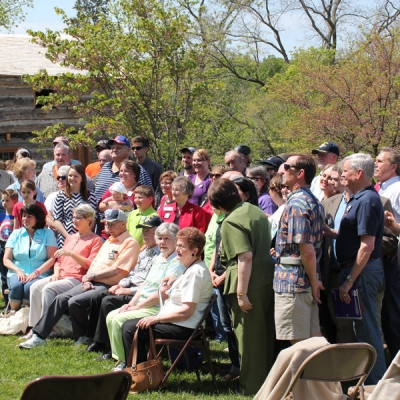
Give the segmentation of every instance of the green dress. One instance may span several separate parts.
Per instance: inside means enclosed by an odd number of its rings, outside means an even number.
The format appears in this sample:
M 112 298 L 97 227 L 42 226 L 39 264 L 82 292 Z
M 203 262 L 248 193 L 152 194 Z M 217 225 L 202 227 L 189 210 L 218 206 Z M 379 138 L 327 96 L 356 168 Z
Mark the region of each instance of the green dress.
M 221 231 L 221 262 L 226 268 L 226 275 L 224 293 L 230 295 L 232 308 L 232 322 L 241 358 L 240 383 L 246 395 L 253 395 L 259 390 L 273 365 L 274 357 L 275 330 L 274 325 L 274 296 L 272 286 L 274 270 L 274 264 L 269 254 L 271 238 L 269 222 L 262 210 L 248 203 L 241 202 L 229 213 L 222 224 Z M 253 307 L 248 313 L 244 313 L 239 307 L 237 297 L 238 269 L 238 255 L 250 251 L 253 255 L 252 270 L 247 293 L 249 299 Z

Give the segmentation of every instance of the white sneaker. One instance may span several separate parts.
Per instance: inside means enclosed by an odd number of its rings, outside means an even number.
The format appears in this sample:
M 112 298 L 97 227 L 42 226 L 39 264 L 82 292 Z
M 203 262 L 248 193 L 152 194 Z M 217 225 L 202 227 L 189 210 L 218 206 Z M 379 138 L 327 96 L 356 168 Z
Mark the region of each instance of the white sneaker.
M 33 333 L 32 337 L 28 340 L 25 342 L 19 344 L 19 347 L 22 348 L 29 349 L 46 344 L 46 340 L 39 337 L 37 334 Z
M 74 345 L 88 345 L 92 343 L 93 342 L 93 338 L 90 338 L 86 336 L 80 336 L 77 341 L 75 341 Z
M 33 335 L 33 329 L 30 329 L 28 333 L 25 335 L 19 338 L 20 341 L 25 340 L 31 339 Z
M 119 362 L 117 366 L 112 369 L 112 371 L 115 371 L 113 372 L 124 370 L 126 368 L 126 364 L 123 362 Z

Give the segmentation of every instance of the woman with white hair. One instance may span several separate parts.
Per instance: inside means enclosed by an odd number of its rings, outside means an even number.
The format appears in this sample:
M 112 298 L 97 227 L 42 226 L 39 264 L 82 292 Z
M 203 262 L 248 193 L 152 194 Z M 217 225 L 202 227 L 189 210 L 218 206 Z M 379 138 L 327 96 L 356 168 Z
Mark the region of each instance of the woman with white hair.
M 135 295 L 129 303 L 116 310 L 110 312 L 107 317 L 107 326 L 111 344 L 112 356 L 121 363 L 116 367 L 116 370 L 125 368 L 126 363 L 123 344 L 121 327 L 126 320 L 140 318 L 157 314 L 160 308 L 158 290 L 162 279 L 166 277 L 178 277 L 184 273 L 185 269 L 177 259 L 177 253 L 175 252 L 176 242 L 176 238 L 179 228 L 176 224 L 170 223 L 163 223 L 157 229 L 155 233 L 155 239 L 161 253 L 153 259 L 153 263 L 147 278 L 139 288 Z M 170 285 L 166 285 L 161 288 L 165 290 L 170 288 Z

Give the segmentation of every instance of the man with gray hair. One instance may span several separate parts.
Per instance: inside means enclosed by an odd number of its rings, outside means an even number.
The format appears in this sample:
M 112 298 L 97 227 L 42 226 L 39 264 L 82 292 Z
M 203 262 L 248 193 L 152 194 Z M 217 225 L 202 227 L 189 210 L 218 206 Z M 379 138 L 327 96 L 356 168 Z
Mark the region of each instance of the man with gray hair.
M 62 142 L 55 144 L 53 151 L 55 164 L 52 168 L 43 169 L 42 171 L 36 179 L 36 185 L 42 192 L 45 198 L 51 193 L 58 190 L 57 185 L 57 178 L 58 180 L 57 172 L 60 167 L 64 165 L 71 165 L 71 150 L 69 146 Z M 94 192 L 94 187 L 93 183 L 87 175 L 88 190 L 91 192 Z
M 229 170 L 233 171 L 237 171 L 243 174 L 244 175 L 246 167 L 246 164 L 242 154 L 235 150 L 232 150 L 225 153 L 225 157 L 224 157 L 226 165 L 228 166 Z
M 382 328 L 386 342 L 393 359 L 400 349 L 400 277 L 398 273 L 399 268 L 400 250 L 399 246 L 397 256 L 384 259 L 383 265 L 385 280 L 385 291 L 382 306 Z M 377 189 L 380 196 L 389 199 L 393 209 L 393 215 L 398 224 L 400 220 L 400 150 L 389 147 L 383 147 L 375 160 L 375 167 L 374 176 L 379 182 Z
M 339 227 L 339 231 L 336 240 L 336 253 L 338 264 L 341 269 L 341 280 L 342 284 L 339 289 L 339 297 L 342 302 L 350 304 L 350 294 L 354 289 L 358 289 L 362 310 L 362 320 L 354 319 L 354 326 L 357 339 L 361 342 L 366 342 L 372 345 L 377 353 L 377 360 L 366 382 L 370 384 L 376 384 L 382 377 L 386 369 L 383 346 L 379 324 L 377 318 L 377 296 L 383 285 L 383 270 L 380 258 L 384 224 L 384 210 L 379 196 L 372 185 L 372 179 L 374 175 L 374 162 L 369 155 L 358 153 L 347 157 L 343 160 L 342 177 L 343 183 L 351 194 Z

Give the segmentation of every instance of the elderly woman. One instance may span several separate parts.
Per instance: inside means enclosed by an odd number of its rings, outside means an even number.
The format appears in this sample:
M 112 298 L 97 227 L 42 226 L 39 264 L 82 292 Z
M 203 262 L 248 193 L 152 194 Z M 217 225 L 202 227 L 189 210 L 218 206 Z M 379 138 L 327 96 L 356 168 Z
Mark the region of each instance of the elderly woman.
M 210 219 L 211 217 L 200 207 L 189 202 L 189 200 L 193 193 L 194 186 L 190 180 L 182 176 L 178 176 L 172 183 L 172 194 L 175 202 L 170 204 L 170 208 L 167 209 L 163 208 L 158 211 L 159 215 L 164 222 L 169 222 L 176 223 L 182 230 L 182 228 L 191 226 L 196 227 L 205 233 Z
M 14 174 L 16 179 L 17 179 L 14 183 L 7 187 L 7 189 L 12 189 L 17 191 L 19 196 L 18 201 L 20 202 L 24 200 L 20 192 L 20 187 L 22 182 L 26 180 L 30 180 L 35 181 L 36 170 L 35 172 L 36 165 L 35 161 L 29 158 L 19 158 L 14 165 Z M 37 196 L 36 200 L 44 204 L 45 199 L 42 193 L 38 187 L 36 187 Z
M 219 249 L 222 265 L 227 269 L 224 284 L 224 294 L 229 295 L 232 311 L 232 322 L 239 349 L 240 359 L 240 383 L 246 396 L 255 394 L 261 386 L 273 364 L 275 336 L 274 327 L 274 296 L 272 288 L 274 269 L 274 264 L 268 253 L 271 240 L 269 223 L 264 213 L 257 207 L 242 201 L 234 183 L 223 178 L 213 183 L 209 190 L 209 199 L 212 207 L 228 214 L 221 225 L 221 244 Z
M 157 314 L 159 310 L 159 298 L 158 289 L 163 278 L 167 276 L 171 276 L 178 277 L 184 272 L 184 268 L 177 259 L 175 250 L 176 242 L 176 238 L 179 228 L 177 225 L 170 223 L 163 223 L 157 229 L 155 233 L 155 239 L 161 253 L 153 259 L 153 264 L 147 277 L 130 302 L 118 309 L 110 312 L 107 316 L 107 326 L 111 344 L 112 356 L 120 362 L 116 368 L 117 370 L 125 368 L 125 358 L 122 340 L 121 326 L 126 320 L 144 317 Z M 165 289 L 169 287 L 166 284 Z
M 30 287 L 36 281 L 48 276 L 55 261 L 54 255 L 57 249 L 57 244 L 53 233 L 50 229 L 45 229 L 46 219 L 45 213 L 41 207 L 35 204 L 30 204 L 21 208 L 21 214 L 23 227 L 12 232 L 5 246 L 4 260 L 4 264 L 8 269 L 7 279 L 8 281 L 10 306 L 12 310 L 19 310 L 22 302 L 29 302 Z
M 246 169 L 246 174 L 249 179 L 253 181 L 256 187 L 258 195 L 258 205 L 268 216 L 272 214 L 277 210 L 277 206 L 272 200 L 269 194 L 269 186 L 270 180 L 269 175 L 266 169 L 262 166 L 257 166 Z
M 194 190 L 190 199 L 189 202 L 201 206 L 201 200 L 206 193 L 211 183 L 210 176 L 210 158 L 208 152 L 204 149 L 199 149 L 194 152 L 193 157 L 193 167 L 196 173 L 190 179 L 194 186 Z
M 150 316 L 140 319 L 135 319 L 124 322 L 122 329 L 125 356 L 127 360 L 129 355 L 133 338 L 136 330 L 140 329 L 138 336 L 138 347 L 137 364 L 147 360 L 147 354 L 146 345 L 149 339 L 148 328 L 152 326 L 154 337 L 161 338 L 188 339 L 199 322 L 208 304 L 212 294 L 212 283 L 208 269 L 202 261 L 201 256 L 205 243 L 205 237 L 198 229 L 190 227 L 181 230 L 177 235 L 177 258 L 185 268 L 185 273 L 177 279 L 166 293 L 170 296 L 157 315 Z
M 90 228 L 95 218 L 95 210 L 90 206 L 86 204 L 82 204 L 72 210 L 72 219 L 74 227 L 77 232 L 68 236 L 65 241 L 63 248 L 55 252 L 54 256 L 57 260 L 54 266 L 54 271 L 53 275 L 35 282 L 31 287 L 30 294 L 30 305 L 29 326 L 35 326 L 43 314 L 43 310 L 47 310 L 50 305 L 57 295 L 67 291 L 81 283 L 83 274 L 85 275 L 91 263 L 97 254 L 102 244 L 101 238 L 92 232 Z M 28 334 L 24 338 L 29 339 L 32 334 Z

